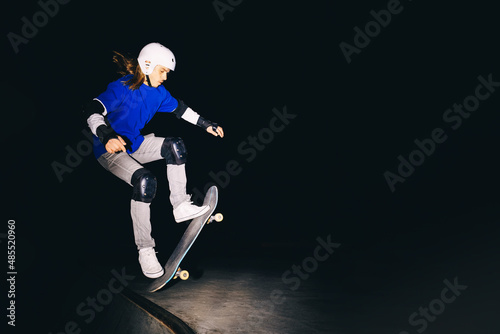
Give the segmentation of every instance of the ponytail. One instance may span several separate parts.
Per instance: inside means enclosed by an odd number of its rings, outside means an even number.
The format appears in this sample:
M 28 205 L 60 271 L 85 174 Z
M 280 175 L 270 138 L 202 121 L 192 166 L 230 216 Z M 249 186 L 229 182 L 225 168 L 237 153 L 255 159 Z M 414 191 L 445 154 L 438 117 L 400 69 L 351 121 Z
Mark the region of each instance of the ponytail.
M 129 58 L 116 51 L 113 51 L 114 55 L 113 56 L 113 61 L 118 67 L 118 73 L 124 76 L 131 74 L 134 76 L 129 80 L 124 83 L 129 86 L 133 90 L 139 89 L 144 82 L 146 78 L 139 65 L 137 59 L 133 58 Z

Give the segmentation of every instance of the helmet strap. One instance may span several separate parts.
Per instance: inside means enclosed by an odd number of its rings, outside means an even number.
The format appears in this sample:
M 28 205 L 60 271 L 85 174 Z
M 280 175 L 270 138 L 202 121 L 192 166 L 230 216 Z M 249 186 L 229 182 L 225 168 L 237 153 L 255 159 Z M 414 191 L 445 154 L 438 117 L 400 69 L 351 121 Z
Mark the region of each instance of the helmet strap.
M 150 87 L 152 87 L 151 82 L 149 76 L 150 75 L 146 75 L 147 82 Z

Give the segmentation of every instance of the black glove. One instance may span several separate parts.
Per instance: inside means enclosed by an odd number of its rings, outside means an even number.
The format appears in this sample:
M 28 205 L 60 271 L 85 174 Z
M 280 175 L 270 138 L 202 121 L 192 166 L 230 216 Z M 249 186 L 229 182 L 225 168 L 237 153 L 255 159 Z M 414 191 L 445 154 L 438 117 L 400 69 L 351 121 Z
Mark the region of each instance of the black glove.
M 216 131 L 218 126 L 218 124 L 217 123 L 206 120 L 200 116 L 196 124 L 204 129 L 206 129 L 211 126 L 214 131 Z
M 101 143 L 105 146 L 110 139 L 118 139 L 118 134 L 110 127 L 112 126 L 107 126 L 103 124 L 98 127 L 97 126 L 96 133 Z

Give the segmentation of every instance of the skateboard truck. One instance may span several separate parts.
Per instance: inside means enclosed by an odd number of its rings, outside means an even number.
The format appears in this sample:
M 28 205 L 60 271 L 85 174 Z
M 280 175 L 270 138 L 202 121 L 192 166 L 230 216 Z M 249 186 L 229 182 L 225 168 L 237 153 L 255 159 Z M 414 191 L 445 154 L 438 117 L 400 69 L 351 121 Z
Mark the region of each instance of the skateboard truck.
M 213 221 L 220 222 L 223 220 L 223 215 L 220 213 L 218 213 L 212 216 L 208 219 L 207 224 L 209 224 L 213 222 Z
M 189 277 L 189 272 L 187 270 L 183 270 L 179 267 L 176 272 L 176 273 L 173 278 L 174 279 L 180 278 L 182 280 L 187 280 Z

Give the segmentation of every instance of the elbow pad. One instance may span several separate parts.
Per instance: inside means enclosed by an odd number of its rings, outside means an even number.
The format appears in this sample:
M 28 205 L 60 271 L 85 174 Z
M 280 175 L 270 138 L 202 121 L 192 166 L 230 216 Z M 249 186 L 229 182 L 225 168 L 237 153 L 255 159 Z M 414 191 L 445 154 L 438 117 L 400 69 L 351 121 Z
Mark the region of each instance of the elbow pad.
M 181 100 L 178 101 L 178 105 L 177 107 L 173 112 L 179 120 L 182 117 L 188 108 L 188 106 Z
M 90 101 L 83 105 L 83 114 L 86 120 L 87 119 L 92 115 L 97 114 L 104 116 L 108 113 L 107 112 L 103 104 L 98 99 L 94 99 Z
M 107 113 L 107 112 L 103 104 L 99 100 L 95 99 L 88 102 L 83 106 L 83 115 L 92 133 L 97 136 L 97 128 L 102 125 L 106 124 L 104 117 Z

